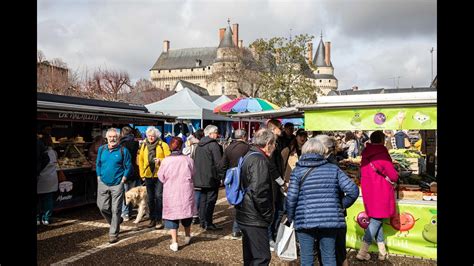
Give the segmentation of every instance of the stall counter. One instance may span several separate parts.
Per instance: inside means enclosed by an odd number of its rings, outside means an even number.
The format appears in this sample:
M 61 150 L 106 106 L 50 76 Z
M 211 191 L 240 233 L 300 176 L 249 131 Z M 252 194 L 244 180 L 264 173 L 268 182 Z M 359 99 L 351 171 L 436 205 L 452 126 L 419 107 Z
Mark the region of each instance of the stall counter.
M 437 260 L 437 205 L 436 201 L 397 200 L 397 208 L 398 215 L 391 219 L 384 219 L 383 227 L 385 240 L 388 252 L 394 254 L 400 254 Z M 347 211 L 346 224 L 347 222 L 346 247 L 360 249 L 361 243 L 365 230 L 368 225 L 368 219 L 364 211 L 363 200 L 360 196 L 356 201 Z M 378 253 L 377 244 L 373 242 L 369 249 L 370 252 Z

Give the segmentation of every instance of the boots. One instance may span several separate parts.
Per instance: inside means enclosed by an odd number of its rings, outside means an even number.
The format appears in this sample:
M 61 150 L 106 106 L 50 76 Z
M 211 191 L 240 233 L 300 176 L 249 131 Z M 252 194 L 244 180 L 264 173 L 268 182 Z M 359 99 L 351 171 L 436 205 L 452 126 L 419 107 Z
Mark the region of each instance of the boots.
M 156 225 L 156 220 L 154 219 L 150 219 L 150 222 L 148 226 L 146 227 L 150 228 L 154 228 Z
M 357 255 L 356 256 L 357 259 L 362 260 L 370 260 L 371 257 L 369 253 L 368 255 L 368 250 L 370 245 L 368 244 L 364 241 L 362 241 L 362 244 L 360 249 Z
M 383 242 L 379 242 L 377 243 L 379 252 L 378 259 L 382 261 L 388 259 L 388 254 L 385 247 L 385 243 Z

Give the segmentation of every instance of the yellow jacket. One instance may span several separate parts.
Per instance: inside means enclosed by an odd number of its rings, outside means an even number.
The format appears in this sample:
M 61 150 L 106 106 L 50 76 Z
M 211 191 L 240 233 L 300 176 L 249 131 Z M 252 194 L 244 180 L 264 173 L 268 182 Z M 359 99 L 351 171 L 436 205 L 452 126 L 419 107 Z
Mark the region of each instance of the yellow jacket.
M 151 170 L 149 166 L 148 157 L 148 149 L 145 143 L 144 142 L 140 148 L 138 156 L 138 165 L 140 172 L 140 177 L 143 178 L 151 178 L 152 174 Z M 166 142 L 159 140 L 158 139 L 159 143 L 156 147 L 156 158 L 158 158 L 162 159 L 171 154 L 169 147 Z M 153 177 L 157 177 L 158 169 L 159 171 L 159 167 L 158 165 L 155 169 L 155 173 L 154 173 Z

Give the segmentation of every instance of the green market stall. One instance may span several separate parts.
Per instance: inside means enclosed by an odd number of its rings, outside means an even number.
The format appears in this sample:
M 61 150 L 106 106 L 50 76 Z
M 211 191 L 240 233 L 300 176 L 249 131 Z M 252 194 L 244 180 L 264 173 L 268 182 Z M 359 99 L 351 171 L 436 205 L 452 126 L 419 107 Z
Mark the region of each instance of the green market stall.
M 394 130 L 422 130 L 426 155 L 426 171 L 435 176 L 436 168 L 436 135 L 437 121 L 436 92 L 419 92 L 415 93 L 402 93 L 367 95 L 329 96 L 323 96 L 319 98 L 316 104 L 308 106 L 302 106 L 297 109 L 304 111 L 305 130 L 312 131 L 383 130 L 387 129 Z M 385 219 L 384 230 L 388 251 L 393 254 L 400 254 L 433 259 L 437 259 L 437 201 L 421 200 L 413 200 L 397 199 L 397 215 L 391 219 Z M 363 194 L 352 207 L 347 210 L 347 226 L 346 243 L 347 247 L 358 249 L 360 248 L 365 229 L 368 225 L 368 218 L 365 214 L 363 203 Z M 368 251 L 378 251 L 374 242 Z

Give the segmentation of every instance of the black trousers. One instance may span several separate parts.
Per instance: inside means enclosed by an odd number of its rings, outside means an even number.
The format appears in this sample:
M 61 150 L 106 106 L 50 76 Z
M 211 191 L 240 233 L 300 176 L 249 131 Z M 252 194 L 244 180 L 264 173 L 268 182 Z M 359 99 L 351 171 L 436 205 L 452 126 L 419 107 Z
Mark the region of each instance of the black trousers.
M 243 251 L 244 265 L 269 265 L 271 257 L 268 234 L 268 227 L 261 227 L 249 226 L 238 223 L 242 233 L 243 237 L 242 238 Z
M 346 242 L 346 238 L 347 228 L 339 228 L 338 230 L 337 228 L 336 243 L 335 250 L 336 260 L 337 266 L 341 266 L 346 259 L 347 257 Z M 322 265 L 322 260 L 318 241 L 316 241 L 315 246 L 315 252 L 317 255 L 318 260 L 320 265 Z
M 212 225 L 213 223 L 213 215 L 218 195 L 218 188 L 202 188 L 201 191 L 200 201 L 199 212 L 199 216 L 201 223 L 202 226 Z

